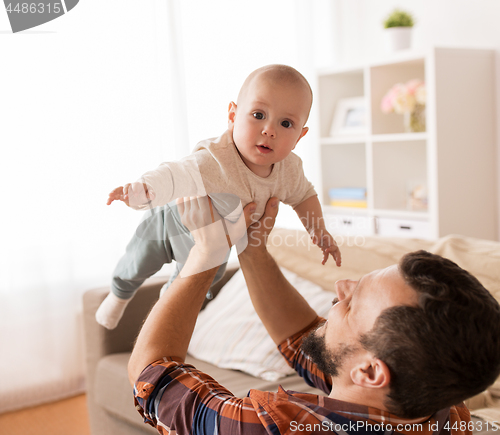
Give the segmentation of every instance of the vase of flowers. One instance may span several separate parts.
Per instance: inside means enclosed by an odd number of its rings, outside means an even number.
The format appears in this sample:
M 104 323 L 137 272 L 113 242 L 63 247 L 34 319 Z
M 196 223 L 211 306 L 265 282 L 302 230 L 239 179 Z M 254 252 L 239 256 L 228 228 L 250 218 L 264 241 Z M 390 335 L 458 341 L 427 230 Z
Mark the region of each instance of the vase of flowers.
M 406 132 L 422 132 L 426 131 L 425 107 L 426 103 L 426 92 L 425 83 L 419 79 L 415 79 L 403 84 L 399 83 L 393 86 L 386 94 L 383 98 L 381 104 L 381 109 L 383 113 L 392 113 L 403 114 L 404 128 Z
M 388 51 L 395 51 L 410 48 L 411 44 L 412 29 L 414 24 L 414 17 L 408 12 L 396 9 L 383 21 L 386 37 L 386 44 Z

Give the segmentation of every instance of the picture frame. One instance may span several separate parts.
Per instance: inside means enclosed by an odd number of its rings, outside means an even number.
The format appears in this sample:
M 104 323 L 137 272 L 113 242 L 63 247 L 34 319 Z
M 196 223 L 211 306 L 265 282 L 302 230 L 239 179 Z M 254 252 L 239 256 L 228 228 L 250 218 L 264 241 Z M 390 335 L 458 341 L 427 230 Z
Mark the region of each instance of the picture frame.
M 363 97 L 355 97 L 353 98 L 347 98 L 339 99 L 336 106 L 333 118 L 330 132 L 330 136 L 359 135 L 367 134 L 367 114 L 366 99 Z

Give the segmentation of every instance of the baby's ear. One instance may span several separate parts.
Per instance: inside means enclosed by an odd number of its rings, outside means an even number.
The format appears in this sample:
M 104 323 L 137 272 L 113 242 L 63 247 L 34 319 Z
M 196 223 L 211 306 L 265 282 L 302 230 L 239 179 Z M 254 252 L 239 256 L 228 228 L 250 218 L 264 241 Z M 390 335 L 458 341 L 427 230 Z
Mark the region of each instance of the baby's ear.
M 305 136 L 309 129 L 308 127 L 304 127 L 303 126 L 302 131 L 298 139 L 297 140 L 296 144 L 295 144 L 293 149 L 295 149 L 295 147 L 300 140 L 301 138 Z
M 234 124 L 237 107 L 237 105 L 233 102 L 232 101 L 229 103 L 228 112 L 228 121 L 230 127 L 233 123 Z
M 308 127 L 304 127 L 303 126 L 302 131 L 300 135 L 299 140 L 306 135 L 306 134 L 309 130 L 309 128 Z

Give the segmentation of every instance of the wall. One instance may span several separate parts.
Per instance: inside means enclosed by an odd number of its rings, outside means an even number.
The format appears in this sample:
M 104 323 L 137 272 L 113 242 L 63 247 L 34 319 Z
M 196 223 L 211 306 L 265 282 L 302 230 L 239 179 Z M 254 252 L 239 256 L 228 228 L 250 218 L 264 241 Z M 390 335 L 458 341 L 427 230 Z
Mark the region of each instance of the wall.
M 435 46 L 487 48 L 496 50 L 497 77 L 500 70 L 500 28 L 497 23 L 500 12 L 500 2 L 496 0 L 389 0 L 332 0 L 329 5 L 336 31 L 334 36 L 335 60 L 339 63 L 356 63 L 385 56 L 384 37 L 382 26 L 383 19 L 396 7 L 407 10 L 413 13 L 417 21 L 414 30 L 413 48 L 417 50 Z M 496 93 L 497 107 L 500 107 L 500 87 L 491 90 Z M 498 139 L 497 154 L 498 169 L 500 173 L 500 139 Z M 500 114 L 497 109 L 497 126 L 500 125 Z M 498 196 L 500 202 L 500 176 L 498 184 Z M 499 224 L 498 232 L 500 235 L 500 216 L 496 213 Z
M 280 62 L 291 64 L 304 73 L 314 87 L 316 68 L 339 63 L 357 63 L 385 55 L 381 21 L 395 6 L 413 11 L 417 19 L 414 35 L 414 48 L 423 49 L 432 45 L 500 48 L 500 31 L 497 24 L 500 8 L 499 0 L 301 0 L 256 0 L 252 2 L 227 0 L 201 1 L 150 1 L 147 8 L 138 12 L 133 3 L 114 0 L 104 8 L 95 0 L 84 0 L 67 16 L 23 34 L 13 35 L 1 30 L 8 28 L 6 14 L 0 14 L 1 53 L 6 66 L 3 71 L 3 119 L 9 119 L 8 127 L 0 133 L 2 143 L 39 142 L 41 134 L 64 144 L 71 137 L 71 155 L 86 160 L 107 152 L 106 158 L 114 161 L 113 171 L 103 170 L 100 181 L 88 195 L 94 199 L 103 188 L 142 172 L 160 160 L 183 157 L 201 139 L 219 134 L 225 128 L 227 104 L 236 96 L 242 81 L 249 72 L 261 65 Z M 309 123 L 310 131 L 296 149 L 312 182 L 318 184 L 318 157 L 315 138 L 317 123 L 314 106 Z M 133 147 L 140 142 L 141 146 L 154 147 L 154 153 L 141 153 L 140 165 L 130 159 L 128 153 L 111 153 L 112 145 Z M 169 65 L 178 64 L 176 72 L 179 86 L 169 87 Z M 45 119 L 49 114 L 60 122 L 60 130 L 52 129 Z M 112 14 L 119 3 L 123 19 L 113 21 Z M 166 26 L 169 14 L 174 14 L 175 29 Z M 23 116 L 30 119 L 31 130 L 23 129 Z M 56 91 L 42 92 L 39 83 L 45 83 Z M 165 146 L 173 136 L 176 147 Z M 176 45 L 168 47 L 173 32 Z M 36 64 L 38 70 L 32 75 L 30 68 Z M 108 217 L 116 209 L 103 211 Z M 25 101 L 36 102 L 27 108 Z M 76 124 L 79 134 L 73 138 Z M 37 111 L 46 117 L 36 116 Z

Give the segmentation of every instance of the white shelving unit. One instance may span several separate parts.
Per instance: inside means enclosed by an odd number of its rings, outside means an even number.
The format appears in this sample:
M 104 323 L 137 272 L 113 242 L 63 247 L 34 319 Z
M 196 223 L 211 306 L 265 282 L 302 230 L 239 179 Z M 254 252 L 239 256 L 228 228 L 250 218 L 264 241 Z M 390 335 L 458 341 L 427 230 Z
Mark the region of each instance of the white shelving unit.
M 492 50 L 435 48 L 428 52 L 418 55 L 404 55 L 389 61 L 350 68 L 322 70 L 318 75 L 318 85 L 321 173 L 320 194 L 329 228 L 333 234 L 402 236 L 432 239 L 454 233 L 497 241 L 496 151 L 494 54 Z M 421 133 L 404 133 L 403 116 L 398 114 L 384 114 L 380 108 L 381 99 L 395 83 L 404 83 L 413 79 L 425 80 L 427 92 L 426 117 L 427 132 Z M 340 99 L 362 97 L 366 98 L 367 114 L 366 135 L 329 137 L 335 109 Z M 328 190 L 334 187 L 367 187 L 367 209 L 329 207 Z M 408 192 L 418 184 L 427 188 L 428 206 L 423 210 L 408 210 Z

